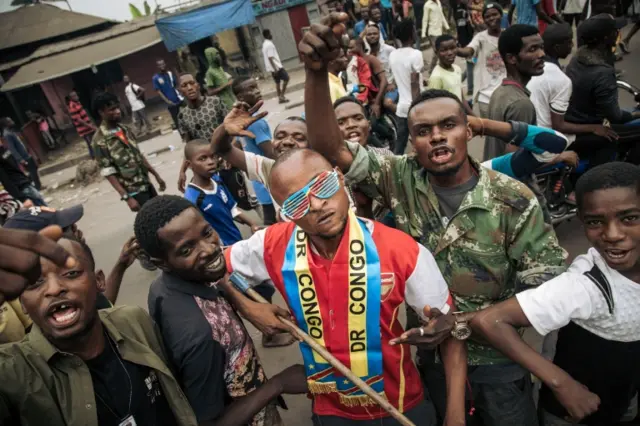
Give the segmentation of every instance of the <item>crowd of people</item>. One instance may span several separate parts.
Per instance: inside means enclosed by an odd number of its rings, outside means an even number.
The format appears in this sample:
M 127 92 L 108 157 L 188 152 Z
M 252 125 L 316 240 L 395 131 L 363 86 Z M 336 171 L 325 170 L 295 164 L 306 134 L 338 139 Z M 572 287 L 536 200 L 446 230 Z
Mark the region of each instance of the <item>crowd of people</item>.
M 400 412 L 405 424 L 511 426 L 617 425 L 636 416 L 640 386 L 640 318 L 634 297 L 640 296 L 640 163 L 635 146 L 639 114 L 619 108 L 614 63 L 622 21 L 607 13 L 595 14 L 577 26 L 578 47 L 565 71 L 559 62 L 573 52 L 573 29 L 546 5 L 515 0 L 507 16 L 499 3 L 381 2 L 354 7 L 353 2 L 333 3 L 331 12 L 307 31 L 298 47 L 305 66 L 305 115 L 285 118 L 271 131 L 258 83 L 252 78 L 229 78 L 222 67 L 225 59 L 214 46 L 205 52 L 210 65 L 203 77 L 195 70 L 174 74 L 159 60 L 154 86 L 170 111 L 185 145 L 177 186 L 183 195 L 160 195 L 168 186 L 140 150 L 115 94 L 98 92 L 91 103 L 100 124 L 94 124 L 74 95 L 74 125 L 85 132 L 101 174 L 135 215 L 132 231 L 108 277 L 99 268 L 79 226 L 83 206 L 54 210 L 37 197 L 37 170 L 8 118 L 0 122 L 8 148 L 2 150 L 0 254 L 0 425 L 281 425 L 285 394 L 308 394 L 313 425 L 394 425 Z M 572 178 L 573 200 L 591 248 L 566 265 L 567 254 L 558 241 L 534 172 L 547 167 L 577 166 L 580 159 L 588 159 L 587 172 Z M 336 358 L 326 359 L 307 342 L 298 344 L 303 362 L 268 378 L 244 319 L 260 330 L 264 348 L 288 346 L 306 336 Z M 137 258 L 144 268 L 156 271 L 149 288 L 147 309 L 119 304 L 118 293 L 126 271 Z M 264 31 L 263 57 L 283 104 L 288 80 L 269 31 Z M 545 336 L 542 355 L 522 339 L 525 326 Z M 468 154 L 468 143 L 475 136 L 487 137 L 482 163 Z M 127 99 L 143 100 L 143 88 L 127 80 Z M 421 43 L 428 38 L 433 57 L 426 68 Z M 141 104 L 136 107 L 139 130 L 147 125 Z M 457 57 L 466 58 L 467 87 Z M 285 306 L 271 304 L 276 291 L 282 295 Z M 391 406 L 378 405 L 371 391 Z M 247 285 L 235 287 L 232 273 Z M 406 306 L 406 322 L 399 319 L 402 306 Z M 253 290 L 269 303 L 254 301 Z M 247 210 L 259 210 L 258 222 Z M 515 8 L 518 23 L 509 25 Z

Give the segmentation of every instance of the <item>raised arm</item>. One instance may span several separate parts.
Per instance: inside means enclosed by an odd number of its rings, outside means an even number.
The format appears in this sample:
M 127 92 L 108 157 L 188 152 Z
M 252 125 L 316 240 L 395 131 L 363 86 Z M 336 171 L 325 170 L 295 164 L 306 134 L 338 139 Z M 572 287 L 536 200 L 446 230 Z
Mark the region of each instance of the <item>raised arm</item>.
M 299 45 L 299 50 L 303 57 L 306 70 L 305 93 L 305 113 L 307 121 L 309 143 L 312 148 L 319 152 L 331 162 L 341 168 L 343 172 L 347 172 L 353 161 L 353 156 L 344 143 L 331 102 L 328 78 L 327 63 L 338 56 L 340 47 L 339 40 L 345 29 L 344 23 L 348 18 L 347 14 L 334 12 L 323 18 L 322 23 L 312 25 L 310 31 L 306 33 Z

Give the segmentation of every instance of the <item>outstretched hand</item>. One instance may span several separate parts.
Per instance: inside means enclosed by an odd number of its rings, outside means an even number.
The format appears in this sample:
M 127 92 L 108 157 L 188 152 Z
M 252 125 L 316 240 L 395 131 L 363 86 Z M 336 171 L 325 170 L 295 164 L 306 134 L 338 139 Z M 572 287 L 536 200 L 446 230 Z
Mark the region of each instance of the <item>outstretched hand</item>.
M 390 345 L 407 344 L 424 346 L 430 348 L 434 348 L 446 339 L 451 336 L 451 331 L 455 323 L 455 317 L 451 312 L 445 315 L 438 308 L 432 308 L 427 305 L 424 307 L 423 312 L 428 321 L 418 328 L 411 329 L 403 333 L 400 337 L 390 340 Z
M 298 46 L 299 51 L 307 68 L 318 71 L 326 69 L 329 62 L 338 57 L 341 48 L 340 41 L 342 36 L 346 31 L 345 23 L 349 20 L 349 16 L 345 13 L 341 12 L 333 12 L 321 19 L 321 23 L 311 25 L 310 29 L 303 37 Z
M 269 112 L 261 112 L 257 114 L 255 113 L 263 106 L 263 101 L 258 101 L 252 108 L 246 102 L 236 102 L 231 110 L 224 119 L 223 124 L 226 133 L 231 136 L 245 136 L 249 138 L 255 138 L 254 134 L 246 129 L 252 124 L 266 116 Z

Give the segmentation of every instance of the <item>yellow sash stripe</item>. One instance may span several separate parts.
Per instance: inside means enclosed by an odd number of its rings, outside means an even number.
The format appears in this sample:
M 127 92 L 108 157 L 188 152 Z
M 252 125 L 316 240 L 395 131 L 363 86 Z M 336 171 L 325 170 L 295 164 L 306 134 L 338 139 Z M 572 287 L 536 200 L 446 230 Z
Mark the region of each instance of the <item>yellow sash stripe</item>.
M 351 213 L 352 216 L 349 221 L 349 298 L 348 319 L 350 368 L 358 377 L 365 377 L 369 375 L 368 369 L 366 317 L 367 299 L 367 261 L 364 243 L 364 234 L 355 214 Z

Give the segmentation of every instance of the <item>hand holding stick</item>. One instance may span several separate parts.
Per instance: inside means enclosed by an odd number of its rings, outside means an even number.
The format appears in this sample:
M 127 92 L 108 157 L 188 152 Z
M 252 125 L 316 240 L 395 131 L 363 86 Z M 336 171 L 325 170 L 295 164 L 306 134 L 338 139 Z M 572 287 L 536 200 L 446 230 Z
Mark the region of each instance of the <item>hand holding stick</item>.
M 393 417 L 403 426 L 414 426 L 416 425 L 400 412 L 384 398 L 337 359 L 324 347 L 319 344 L 312 338 L 295 324 L 286 318 L 280 318 L 281 321 L 293 329 L 300 339 L 306 343 L 317 353 L 322 357 L 331 365 L 359 388 Z M 255 301 L 261 303 L 269 303 L 253 289 L 252 289 L 247 280 L 241 275 L 234 271 L 230 276 L 229 279 L 236 289 L 249 297 Z

